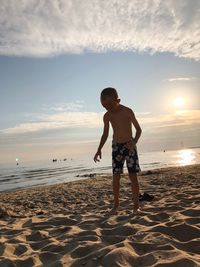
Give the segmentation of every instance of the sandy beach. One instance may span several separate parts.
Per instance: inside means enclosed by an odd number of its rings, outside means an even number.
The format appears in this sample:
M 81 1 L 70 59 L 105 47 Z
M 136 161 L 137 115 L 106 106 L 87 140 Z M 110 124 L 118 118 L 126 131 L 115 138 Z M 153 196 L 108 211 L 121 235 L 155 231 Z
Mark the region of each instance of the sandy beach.
M 125 173 L 121 180 L 120 200 L 121 205 L 119 214 L 110 216 L 109 211 L 112 205 L 113 196 L 112 191 L 112 176 L 98 176 L 78 181 L 48 186 L 38 187 L 11 192 L 0 192 L 0 267 L 25 266 L 69 266 L 73 267 L 84 266 L 90 267 L 101 266 L 109 267 L 150 266 L 173 266 L 188 267 L 199 266 L 200 258 L 200 208 L 200 165 L 193 166 L 177 167 L 142 172 L 138 178 L 140 185 L 140 193 L 146 192 L 154 196 L 153 201 L 139 201 L 142 211 L 135 216 L 132 211 L 131 193 L 130 181 Z

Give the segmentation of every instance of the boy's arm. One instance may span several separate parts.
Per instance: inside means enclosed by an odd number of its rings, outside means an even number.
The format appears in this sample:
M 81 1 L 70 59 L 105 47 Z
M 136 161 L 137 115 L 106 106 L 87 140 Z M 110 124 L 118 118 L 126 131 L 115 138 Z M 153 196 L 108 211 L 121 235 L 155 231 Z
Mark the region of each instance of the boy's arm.
M 104 127 L 102 136 L 100 142 L 99 146 L 97 150 L 97 151 L 101 151 L 101 150 L 105 143 L 107 139 L 109 132 L 109 120 L 106 112 L 103 117 Z
M 140 138 L 142 131 L 142 130 L 137 120 L 133 111 L 131 109 L 130 114 L 131 120 L 136 130 L 136 134 L 134 140 L 135 140 L 135 144 L 137 143 L 139 138 Z

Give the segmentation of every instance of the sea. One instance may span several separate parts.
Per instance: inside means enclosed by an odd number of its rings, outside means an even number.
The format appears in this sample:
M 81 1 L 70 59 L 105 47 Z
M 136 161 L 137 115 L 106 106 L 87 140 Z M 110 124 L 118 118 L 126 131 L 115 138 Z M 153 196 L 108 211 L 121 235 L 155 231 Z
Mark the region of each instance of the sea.
M 62 183 L 78 180 L 85 179 L 89 177 L 95 177 L 95 175 L 112 175 L 112 167 L 111 156 L 109 155 L 103 157 L 100 161 L 95 163 L 92 157 L 57 159 L 57 161 L 52 161 L 52 159 L 22 162 L 19 160 L 11 164 L 0 164 L 0 192 L 7 191 L 12 191 L 38 186 Z M 151 170 L 158 168 L 162 168 L 174 166 L 182 166 L 196 164 L 200 164 L 200 148 L 188 148 L 188 149 L 161 151 L 155 151 L 139 153 L 139 158 L 140 166 L 142 171 Z M 124 173 L 128 173 L 127 171 L 126 162 L 124 164 Z

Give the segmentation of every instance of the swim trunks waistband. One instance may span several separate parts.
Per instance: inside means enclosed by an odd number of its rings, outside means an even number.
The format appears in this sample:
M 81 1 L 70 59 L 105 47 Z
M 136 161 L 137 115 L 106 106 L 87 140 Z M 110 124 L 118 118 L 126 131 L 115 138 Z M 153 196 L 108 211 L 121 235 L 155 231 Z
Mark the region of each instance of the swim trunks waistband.
M 114 140 L 112 140 L 112 143 L 119 144 L 123 145 L 130 141 L 131 140 L 129 140 L 125 142 L 117 142 Z M 133 140 L 133 137 L 132 138 Z

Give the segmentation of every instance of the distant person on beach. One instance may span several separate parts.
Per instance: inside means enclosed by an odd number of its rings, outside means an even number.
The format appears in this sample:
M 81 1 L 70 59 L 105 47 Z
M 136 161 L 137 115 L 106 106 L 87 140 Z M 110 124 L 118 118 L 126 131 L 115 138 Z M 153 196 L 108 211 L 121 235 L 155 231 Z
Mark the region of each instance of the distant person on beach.
M 100 143 L 96 153 L 94 157 L 95 162 L 100 160 L 102 156 L 101 150 L 105 143 L 109 134 L 109 121 L 111 124 L 113 129 L 112 150 L 112 164 L 113 182 L 114 204 L 111 210 L 111 214 L 117 214 L 119 206 L 120 177 L 123 172 L 123 169 L 125 158 L 128 171 L 132 189 L 133 197 L 133 211 L 135 212 L 139 211 L 139 185 L 138 181 L 137 174 L 140 170 L 137 148 L 136 145 L 140 136 L 142 131 L 140 126 L 138 122 L 132 109 L 121 104 L 120 105 L 120 101 L 116 88 L 109 87 L 102 90 L 100 98 L 102 106 L 108 111 L 103 115 L 104 128 Z M 136 133 L 133 139 L 132 132 L 132 122 L 136 130 Z

